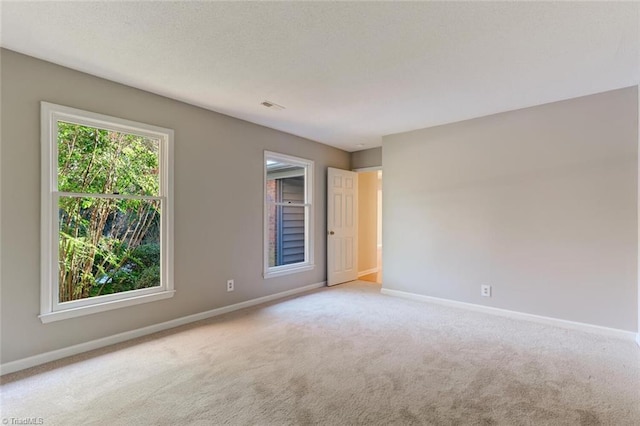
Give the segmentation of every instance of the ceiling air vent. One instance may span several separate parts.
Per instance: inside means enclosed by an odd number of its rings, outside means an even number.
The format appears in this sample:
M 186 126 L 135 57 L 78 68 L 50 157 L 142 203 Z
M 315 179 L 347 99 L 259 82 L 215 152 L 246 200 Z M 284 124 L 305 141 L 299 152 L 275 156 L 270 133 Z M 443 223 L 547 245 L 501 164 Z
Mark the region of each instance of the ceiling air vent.
M 286 108 L 282 106 L 270 101 L 266 101 L 266 100 L 260 104 L 268 108 L 275 110 L 282 110 Z

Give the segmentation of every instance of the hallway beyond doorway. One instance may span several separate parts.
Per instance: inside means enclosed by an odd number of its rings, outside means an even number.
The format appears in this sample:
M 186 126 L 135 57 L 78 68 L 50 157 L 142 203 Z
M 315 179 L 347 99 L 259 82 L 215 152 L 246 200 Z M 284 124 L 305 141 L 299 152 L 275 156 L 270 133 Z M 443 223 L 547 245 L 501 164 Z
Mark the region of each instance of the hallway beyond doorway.
M 358 184 L 358 253 L 359 279 L 382 284 L 382 222 L 381 217 L 382 195 L 382 171 L 377 169 L 372 171 L 363 171 L 359 173 Z

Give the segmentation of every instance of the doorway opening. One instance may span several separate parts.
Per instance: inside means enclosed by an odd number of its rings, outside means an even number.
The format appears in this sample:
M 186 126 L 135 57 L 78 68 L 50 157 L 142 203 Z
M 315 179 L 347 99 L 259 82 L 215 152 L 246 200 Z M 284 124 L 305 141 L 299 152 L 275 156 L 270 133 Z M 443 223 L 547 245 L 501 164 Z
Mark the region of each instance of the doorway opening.
M 382 284 L 382 170 L 369 170 L 358 172 L 358 278 L 362 280 Z

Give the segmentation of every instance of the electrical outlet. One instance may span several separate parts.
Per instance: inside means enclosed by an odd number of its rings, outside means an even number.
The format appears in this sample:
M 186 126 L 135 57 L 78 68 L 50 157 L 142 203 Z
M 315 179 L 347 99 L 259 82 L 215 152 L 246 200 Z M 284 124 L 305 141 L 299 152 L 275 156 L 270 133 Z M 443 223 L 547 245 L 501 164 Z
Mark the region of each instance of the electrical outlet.
M 227 281 L 227 291 L 230 292 L 234 291 L 234 280 L 232 279 Z
M 481 285 L 481 296 L 486 297 L 491 297 L 491 286 L 489 285 Z

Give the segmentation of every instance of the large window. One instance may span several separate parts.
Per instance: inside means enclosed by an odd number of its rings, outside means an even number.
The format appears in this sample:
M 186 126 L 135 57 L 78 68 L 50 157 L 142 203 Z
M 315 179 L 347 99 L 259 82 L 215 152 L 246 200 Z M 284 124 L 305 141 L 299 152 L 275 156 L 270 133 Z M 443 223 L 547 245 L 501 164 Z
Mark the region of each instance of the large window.
M 173 295 L 172 270 L 172 159 L 173 130 L 156 127 L 43 102 L 41 106 L 42 129 L 42 248 L 41 321 L 47 322 L 74 317 L 115 308 L 167 298 Z
M 264 272 L 265 278 L 313 269 L 312 191 L 313 161 L 270 152 L 265 152 L 264 168 L 265 172 L 265 223 Z

